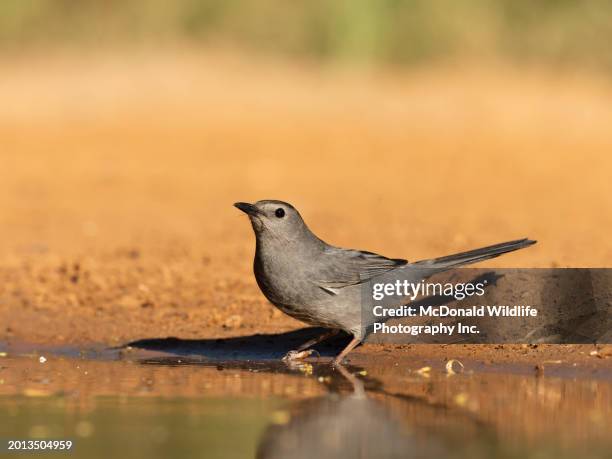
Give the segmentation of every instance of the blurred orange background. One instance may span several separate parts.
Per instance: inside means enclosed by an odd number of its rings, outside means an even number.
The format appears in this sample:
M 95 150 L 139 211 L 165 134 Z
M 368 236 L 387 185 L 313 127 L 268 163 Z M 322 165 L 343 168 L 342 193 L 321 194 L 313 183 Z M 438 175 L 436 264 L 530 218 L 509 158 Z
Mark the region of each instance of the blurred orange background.
M 245 250 L 253 244 L 248 224 L 231 205 L 234 201 L 273 198 L 293 202 L 316 233 L 333 244 L 366 248 L 394 256 L 422 259 L 524 236 L 539 239 L 539 246 L 494 261 L 500 266 L 608 266 L 612 253 L 609 230 L 612 226 L 610 175 L 612 143 L 612 87 L 606 79 L 591 75 L 557 75 L 540 71 L 476 65 L 432 68 L 406 73 L 328 69 L 269 59 L 265 62 L 221 53 L 164 50 L 126 54 L 42 55 L 3 59 L 0 90 L 0 130 L 3 164 L 0 173 L 3 238 L 0 247 L 4 256 L 38 249 L 76 255 L 120 245 L 175 243 L 221 251 L 220 256 L 231 257 L 239 247 Z
M 538 239 L 538 245 L 489 262 L 490 267 L 607 267 L 611 259 L 612 84 L 603 51 L 589 45 L 604 31 L 607 9 L 582 8 L 578 1 L 539 10 L 540 28 L 523 2 L 518 15 L 507 2 L 495 2 L 497 14 L 487 6 L 450 8 L 449 3 L 403 2 L 400 16 L 367 13 L 374 2 L 358 2 L 333 14 L 344 21 L 316 29 L 313 11 L 327 19 L 325 3 L 296 3 L 295 10 L 280 9 L 277 30 L 255 20 L 279 2 L 237 2 L 243 16 L 217 15 L 213 26 L 197 14 L 198 34 L 185 33 L 166 10 L 154 10 L 163 3 L 134 1 L 103 7 L 93 0 L 77 6 L 64 2 L 58 12 L 42 0 L 30 11 L 9 0 L 13 8 L 0 22 L 0 162 L 0 264 L 2 271 L 0 314 L 7 322 L 19 305 L 32 321 L 38 308 L 62 307 L 69 315 L 114 305 L 180 307 L 189 312 L 206 303 L 210 309 L 192 313 L 211 324 L 221 324 L 234 315 L 268 308 L 262 328 L 268 320 L 289 326 L 293 319 L 279 318 L 258 292 L 251 272 L 254 242 L 248 222 L 231 203 L 276 198 L 294 203 L 316 234 L 333 245 L 358 248 L 413 260 L 439 256 L 520 237 Z M 61 277 L 74 271 L 89 273 L 71 284 Z M 325 46 L 317 49 L 319 31 Z M 115 330 L 117 340 L 127 333 Z

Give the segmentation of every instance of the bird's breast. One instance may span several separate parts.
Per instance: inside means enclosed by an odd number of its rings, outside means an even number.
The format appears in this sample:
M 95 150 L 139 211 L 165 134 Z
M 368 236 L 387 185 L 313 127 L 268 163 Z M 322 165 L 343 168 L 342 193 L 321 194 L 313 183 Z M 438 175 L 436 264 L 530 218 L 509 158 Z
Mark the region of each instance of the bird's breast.
M 310 289 L 307 279 L 296 266 L 286 262 L 277 258 L 271 259 L 256 256 L 254 264 L 254 273 L 259 287 L 264 295 L 273 303 L 299 305 Z

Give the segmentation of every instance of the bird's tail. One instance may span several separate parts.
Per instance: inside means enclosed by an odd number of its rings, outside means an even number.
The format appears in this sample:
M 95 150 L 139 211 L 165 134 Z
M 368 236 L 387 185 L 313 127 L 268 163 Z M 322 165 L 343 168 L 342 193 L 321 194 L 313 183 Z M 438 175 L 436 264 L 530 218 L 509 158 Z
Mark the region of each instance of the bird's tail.
M 433 259 L 418 261 L 414 265 L 443 270 L 451 268 L 474 263 L 489 259 L 494 258 L 500 255 L 527 247 L 536 243 L 537 241 L 524 238 L 525 239 L 516 240 L 497 244 L 469 251 Z

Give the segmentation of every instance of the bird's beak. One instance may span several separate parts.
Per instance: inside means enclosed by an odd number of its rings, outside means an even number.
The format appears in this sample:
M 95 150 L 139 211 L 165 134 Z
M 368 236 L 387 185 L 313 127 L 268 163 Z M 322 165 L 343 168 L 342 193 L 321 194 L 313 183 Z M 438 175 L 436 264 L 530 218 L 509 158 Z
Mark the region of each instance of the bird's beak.
M 252 204 L 242 202 L 238 202 L 234 204 L 235 207 L 244 212 L 250 216 L 257 216 L 261 214 L 262 213 L 257 207 Z

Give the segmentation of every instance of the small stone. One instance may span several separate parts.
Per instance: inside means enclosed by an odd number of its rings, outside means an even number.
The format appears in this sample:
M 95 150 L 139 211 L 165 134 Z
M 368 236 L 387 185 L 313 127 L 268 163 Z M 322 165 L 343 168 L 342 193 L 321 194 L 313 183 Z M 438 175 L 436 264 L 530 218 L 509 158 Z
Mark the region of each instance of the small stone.
M 223 327 L 229 329 L 238 328 L 242 325 L 243 321 L 243 319 L 241 315 L 232 315 L 227 318 L 223 323 Z

